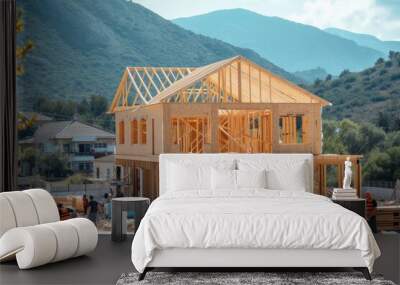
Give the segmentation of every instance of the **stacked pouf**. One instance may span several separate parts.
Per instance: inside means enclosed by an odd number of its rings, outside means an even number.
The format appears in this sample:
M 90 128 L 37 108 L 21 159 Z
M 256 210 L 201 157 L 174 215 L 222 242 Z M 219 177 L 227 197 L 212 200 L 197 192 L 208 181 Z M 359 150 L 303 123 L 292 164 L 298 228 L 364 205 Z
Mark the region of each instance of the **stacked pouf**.
M 0 214 L 1 218 L 0 227 L 0 261 L 8 260 L 16 258 L 18 265 L 20 269 L 26 269 L 83 255 L 92 251 L 96 248 L 98 237 L 97 227 L 89 220 L 84 218 L 76 218 L 64 221 L 60 221 L 59 215 L 55 201 L 49 193 L 42 189 L 29 189 L 31 190 L 7 192 L 0 193 Z

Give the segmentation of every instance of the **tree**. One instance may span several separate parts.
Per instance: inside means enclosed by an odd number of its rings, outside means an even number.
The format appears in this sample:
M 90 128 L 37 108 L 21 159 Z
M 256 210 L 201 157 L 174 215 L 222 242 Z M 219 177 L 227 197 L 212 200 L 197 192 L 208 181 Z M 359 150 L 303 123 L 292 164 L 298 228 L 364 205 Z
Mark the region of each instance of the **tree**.
M 385 149 L 387 149 L 396 146 L 400 146 L 400 131 L 395 131 L 387 134 L 383 147 Z
M 346 149 L 339 137 L 339 125 L 337 121 L 324 121 L 323 124 L 323 153 L 334 153 L 341 154 L 346 153 Z
M 19 162 L 21 166 L 22 173 L 19 174 L 22 175 L 30 175 L 34 174 L 35 170 L 36 162 L 38 155 L 38 153 L 36 149 L 32 147 L 27 147 L 19 152 L 18 156 L 19 158 Z M 28 171 L 25 170 L 28 169 Z
M 51 153 L 49 154 L 44 154 L 40 157 L 39 162 L 39 171 L 40 175 L 51 178 L 55 178 L 64 177 L 70 172 L 67 166 L 66 161 L 67 161 L 63 155 L 58 153 Z
M 379 58 L 375 63 L 375 65 L 379 65 L 384 63 L 386 61 L 382 58 Z
M 108 103 L 107 99 L 103 96 L 99 95 L 92 95 L 90 98 L 90 109 L 91 113 L 95 116 L 98 116 L 105 113 L 107 111 Z
M 362 123 L 359 130 L 360 142 L 359 148 L 361 154 L 366 154 L 370 152 L 372 150 L 376 148 L 378 149 L 383 145 L 386 135 L 383 129 L 377 127 L 370 123 Z
M 363 174 L 364 178 L 371 180 L 386 180 L 391 181 L 390 176 L 388 173 L 388 167 L 390 163 L 390 158 L 388 154 L 383 152 L 375 151 L 374 152 L 370 154 L 368 159 L 363 169 Z
M 28 40 L 24 43 L 23 43 L 16 48 L 16 61 L 17 59 L 16 72 L 17 76 L 23 75 L 24 71 L 24 67 L 22 63 L 23 58 L 32 50 L 34 46 L 32 40 Z M 23 32 L 25 27 L 25 24 L 23 18 L 23 12 L 22 8 L 17 8 L 17 13 L 16 30 L 17 34 L 19 34 Z
M 90 108 L 90 106 L 86 99 L 84 99 L 86 98 L 82 99 L 80 103 L 78 104 L 77 109 L 78 113 L 80 114 L 84 114 L 89 112 Z
M 320 86 L 322 82 L 322 80 L 318 78 L 314 81 L 314 85 L 316 86 Z
M 388 113 L 382 112 L 382 111 L 378 113 L 377 124 L 380 127 L 386 132 L 388 132 L 390 129 L 391 119 Z
M 392 60 L 396 59 L 396 58 L 400 53 L 398 52 L 393 51 L 389 51 L 389 59 Z
M 342 71 L 339 76 L 341 78 L 351 73 L 350 72 L 348 69 L 346 69 Z
M 388 149 L 383 152 L 375 151 L 371 153 L 367 162 L 364 168 L 364 177 L 371 180 L 376 180 L 395 181 L 400 178 L 400 146 L 396 146 Z
M 358 154 L 360 153 L 360 142 L 359 129 L 359 125 L 352 121 L 348 119 L 344 119 L 346 120 L 342 120 L 339 124 L 339 137 L 341 142 L 342 142 L 346 149 L 347 153 Z
M 36 121 L 37 123 L 36 115 L 31 118 L 29 118 L 25 117 L 22 113 L 18 113 L 17 116 L 17 125 L 18 135 L 18 139 L 24 139 L 30 137 L 32 137 L 37 128 Z

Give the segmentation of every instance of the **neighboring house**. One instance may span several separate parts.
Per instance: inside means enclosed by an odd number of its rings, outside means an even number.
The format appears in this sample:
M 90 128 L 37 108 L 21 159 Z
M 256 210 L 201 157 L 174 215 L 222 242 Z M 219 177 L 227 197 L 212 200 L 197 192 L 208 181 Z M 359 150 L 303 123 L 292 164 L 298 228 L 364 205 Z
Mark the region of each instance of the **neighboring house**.
M 97 180 L 110 182 L 115 181 L 119 181 L 124 178 L 123 177 L 123 173 L 122 172 L 123 170 L 121 166 L 116 165 L 116 161 L 115 154 L 105 156 L 101 157 L 94 160 L 93 173 L 93 178 Z
M 74 172 L 82 172 L 91 173 L 93 170 L 93 163 L 96 158 L 115 153 L 115 135 L 102 129 L 74 120 L 72 121 L 53 121 L 40 125 L 31 140 L 22 142 L 25 146 L 28 142 L 42 153 L 60 153 L 66 156 L 69 168 Z
M 47 116 L 39 113 L 33 112 L 20 112 L 20 115 L 27 120 L 32 120 L 36 123 L 34 124 L 38 125 L 38 126 L 43 124 L 46 123 L 53 121 L 53 118 Z

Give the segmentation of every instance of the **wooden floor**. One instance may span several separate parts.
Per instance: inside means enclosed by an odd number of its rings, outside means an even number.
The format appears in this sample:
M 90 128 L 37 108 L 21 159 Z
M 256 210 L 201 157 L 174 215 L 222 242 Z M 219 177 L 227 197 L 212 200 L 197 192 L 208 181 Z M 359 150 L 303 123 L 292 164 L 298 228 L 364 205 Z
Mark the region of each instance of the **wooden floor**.
M 87 256 L 80 257 L 28 270 L 19 270 L 15 262 L 4 263 L 0 265 L 0 285 L 6 285 L 29 284 L 37 285 L 42 284 L 96 284 L 100 285 L 105 284 L 115 284 L 122 273 L 133 272 L 134 268 L 130 259 L 132 237 L 121 243 L 112 242 L 110 235 L 100 235 L 98 245 L 95 251 Z M 377 234 L 376 239 L 383 254 L 376 262 L 374 272 L 383 274 L 385 278 L 393 281 L 397 284 L 400 284 L 400 234 Z

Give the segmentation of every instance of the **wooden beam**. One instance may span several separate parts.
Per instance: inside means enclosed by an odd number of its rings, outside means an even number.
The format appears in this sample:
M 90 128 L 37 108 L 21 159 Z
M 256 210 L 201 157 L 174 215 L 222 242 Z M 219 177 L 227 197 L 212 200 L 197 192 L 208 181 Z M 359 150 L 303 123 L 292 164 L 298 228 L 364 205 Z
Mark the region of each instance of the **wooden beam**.
M 140 74 L 136 69 L 135 67 L 134 70 L 142 83 L 147 95 L 150 97 L 150 101 L 151 100 L 153 96 L 152 97 L 151 93 L 147 87 L 144 81 L 140 75 Z
M 147 100 L 143 95 L 140 89 L 137 85 L 132 75 L 128 69 L 127 72 L 128 70 L 128 74 L 130 78 L 130 79 L 136 90 L 139 94 L 143 101 L 147 104 L 148 104 L 148 101 Z
M 153 78 L 152 78 L 153 76 L 150 76 L 150 75 L 147 70 L 148 69 L 144 69 L 144 71 L 152 84 L 152 86 L 156 89 L 157 93 L 160 93 L 160 91 L 157 86 L 153 80 Z
M 238 62 L 238 98 L 239 102 L 242 102 L 242 98 L 241 81 L 241 59 L 239 59 Z
M 152 72 L 153 72 L 160 83 L 163 89 L 167 88 L 166 87 L 161 79 L 158 74 L 157 70 L 155 70 L 152 66 L 151 70 L 152 68 Z
M 249 74 L 248 78 L 249 82 L 249 102 L 252 103 L 252 99 L 251 86 L 251 66 L 252 65 L 248 64 L 249 69 L 248 70 Z
M 162 67 L 161 71 L 165 78 L 171 86 L 172 84 L 171 80 L 170 80 L 168 75 L 166 73 L 164 69 Z

